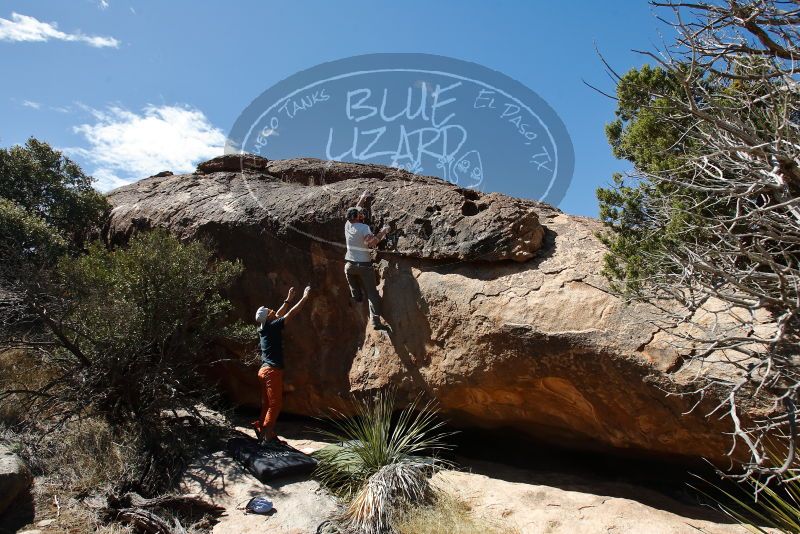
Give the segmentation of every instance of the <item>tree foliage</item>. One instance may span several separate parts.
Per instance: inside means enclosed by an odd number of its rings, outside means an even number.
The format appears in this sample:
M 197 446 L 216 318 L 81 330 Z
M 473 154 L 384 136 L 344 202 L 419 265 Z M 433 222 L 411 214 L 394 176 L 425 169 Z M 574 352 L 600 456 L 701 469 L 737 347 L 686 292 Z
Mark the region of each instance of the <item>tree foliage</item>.
M 125 470 L 113 483 L 115 491 L 139 491 L 150 495 L 169 488 L 186 460 L 204 442 L 200 432 L 212 431 L 217 423 L 206 418 L 201 406 L 213 398 L 205 367 L 214 354 L 211 345 L 222 337 L 241 337 L 241 325 L 230 326 L 230 304 L 222 293 L 241 271 L 239 264 L 216 260 L 207 245 L 197 242 L 184 244 L 163 229 L 134 236 L 125 248 L 110 249 L 98 239 L 110 206 L 79 167 L 47 144 L 31 138 L 25 146 L 0 150 L 0 359 L 4 367 L 0 374 L 0 422 L 27 444 L 35 456 L 49 462 L 64 448 L 52 447 L 88 424 L 110 429 L 121 440 L 107 450 L 125 450 Z M 109 520 L 121 520 L 122 516 L 115 512 Z M 87 463 L 99 468 L 108 462 Z M 63 474 L 70 469 L 53 468 Z
M 81 250 L 90 234 L 97 232 L 105 219 L 109 207 L 105 198 L 92 188 L 92 179 L 84 174 L 77 165 L 45 143 L 32 138 L 25 145 L 0 149 L 0 259 L 0 307 L 6 335 L 29 333 L 42 325 L 41 321 L 27 310 L 26 301 L 42 299 L 42 289 L 47 283 L 60 256 L 67 253 L 75 254 Z
M 82 250 L 90 235 L 98 234 L 110 208 L 105 198 L 92 188 L 92 179 L 84 174 L 78 166 L 46 143 L 30 138 L 26 145 L 0 149 L 0 265 L 0 310 L 20 310 L 19 304 L 30 291 L 36 291 L 49 277 L 59 257 L 67 253 L 74 254 Z M 29 320 L 17 314 L 13 323 L 23 327 L 28 326 Z
M 24 145 L 0 149 L 0 197 L 12 201 L 53 228 L 71 243 L 81 247 L 92 231 L 102 224 L 109 207 L 106 198 L 92 187 L 93 179 L 85 174 L 78 165 L 44 142 L 31 138 Z
M 20 329 L 20 322 L 5 321 L 1 348 L 20 348 L 34 352 L 56 377 L 34 391 L 4 391 L 0 400 L 15 399 L 55 423 L 87 415 L 100 416 L 114 426 L 134 426 L 151 460 L 141 476 L 153 478 L 143 486 L 152 489 L 165 481 L 155 479 L 164 474 L 160 464 L 181 455 L 182 431 L 175 415 L 202 417 L 197 405 L 211 397 L 203 371 L 209 360 L 208 348 L 214 341 L 229 334 L 231 303 L 220 293 L 242 272 L 239 264 L 215 260 L 209 248 L 198 242 L 185 244 L 161 229 L 132 237 L 128 247 L 110 251 L 100 243 L 92 243 L 84 255 L 62 257 L 47 285 L 28 289 L 15 313 L 30 317 L 28 330 Z
M 612 253 L 605 257 L 605 271 L 612 279 L 625 282 L 619 289 L 637 290 L 641 281 L 659 270 L 675 268 L 661 261 L 653 261 L 659 251 L 670 250 L 675 243 L 681 241 L 681 232 L 685 229 L 684 219 L 691 213 L 673 183 L 645 179 L 642 175 L 624 176 L 618 173 L 613 176 L 614 187 L 597 190 L 600 207 L 600 217 L 613 232 L 602 237 Z M 606 125 L 606 134 L 615 157 L 630 161 L 641 174 L 681 173 L 687 162 L 687 155 L 696 150 L 684 133 L 690 127 L 690 119 L 677 117 L 673 100 L 680 96 L 680 88 L 674 75 L 663 68 L 646 65 L 639 69 L 633 69 L 618 79 L 616 120 Z M 655 211 L 652 207 L 656 203 L 666 206 L 663 211 Z
M 617 113 L 606 132 L 615 155 L 632 163 L 634 171 L 626 176 L 616 175 L 612 186 L 598 191 L 601 217 L 609 230 L 603 237 L 610 251 L 606 258 L 606 273 L 623 294 L 661 307 L 668 319 L 659 325 L 688 362 L 704 362 L 714 372 L 697 374 L 698 389 L 692 393 L 701 398 L 713 391 L 720 402 L 714 413 L 728 415 L 733 426 L 733 451 L 740 446 L 750 455 L 744 474 L 763 473 L 769 475 L 790 469 L 795 461 L 795 405 L 800 382 L 798 371 L 800 319 L 800 94 L 796 58 L 800 57 L 800 5 L 780 0 L 723 0 L 716 2 L 651 2 L 672 12 L 677 37 L 661 51 L 643 53 L 655 63 L 617 77 Z M 761 420 L 745 419 L 738 406 L 749 399 L 772 402 L 772 408 Z M 768 436 L 783 436 L 784 462 L 775 469 L 764 449 Z
M 91 245 L 88 254 L 74 258 L 64 258 L 59 265 L 60 282 L 67 305 L 62 321 L 68 335 L 73 336 L 76 349 L 67 351 L 69 366 L 78 365 L 94 407 L 116 420 L 132 419 L 150 425 L 158 421 L 160 411 L 166 408 L 191 410 L 198 400 L 206 396 L 204 382 L 199 374 L 205 347 L 224 333 L 231 305 L 220 293 L 239 275 L 241 268 L 238 264 L 213 261 L 211 250 L 199 242 L 182 244 L 164 229 L 134 237 L 126 249 L 110 250 L 97 243 Z
M 66 240 L 40 217 L 27 211 L 15 202 L 0 197 L 0 254 L 3 258 L 3 265 L 1 269 L 8 272 L 13 272 L 18 275 L 21 271 L 53 264 L 66 250 L 68 246 Z

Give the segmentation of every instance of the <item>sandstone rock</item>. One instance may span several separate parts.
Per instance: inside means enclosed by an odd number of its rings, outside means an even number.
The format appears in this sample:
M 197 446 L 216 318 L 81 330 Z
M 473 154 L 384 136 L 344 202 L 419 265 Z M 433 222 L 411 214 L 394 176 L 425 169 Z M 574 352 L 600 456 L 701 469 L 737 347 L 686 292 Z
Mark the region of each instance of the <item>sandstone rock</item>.
M 683 415 L 696 399 L 665 395 L 664 388 L 686 389 L 678 357 L 657 335 L 648 309 L 626 305 L 611 293 L 600 273 L 604 248 L 594 235 L 602 227 L 595 220 L 567 215 L 550 206 L 501 195 L 464 190 L 437 179 L 412 175 L 398 169 L 306 159 L 275 161 L 227 156 L 199 165 L 201 174 L 148 178 L 110 193 L 113 208 L 108 235 L 112 242 L 124 242 L 133 232 L 162 225 L 184 239 L 209 238 L 222 258 L 242 260 L 246 272 L 229 293 L 240 317 L 248 322 L 259 305 L 279 305 L 291 285 L 300 288 L 310 281 L 314 290 L 312 302 L 286 328 L 285 342 L 287 357 L 285 411 L 314 415 L 331 407 L 344 408 L 348 395 L 394 385 L 410 397 L 422 392 L 437 398 L 445 415 L 456 425 L 514 429 L 518 434 L 574 447 L 607 448 L 659 456 L 706 457 L 722 462 L 729 443 L 723 435 L 728 422 L 703 417 L 715 403 L 711 394 L 690 415 Z M 397 224 L 397 247 L 378 254 L 385 318 L 394 332 L 374 332 L 367 326 L 366 307 L 351 300 L 343 273 L 343 212 L 365 188 L 375 192 L 374 219 Z M 236 401 L 256 405 L 260 402 L 254 370 L 241 364 L 219 369 L 219 375 Z M 231 349 L 240 357 L 253 359 L 255 340 L 252 346 Z
M 26 465 L 19 457 L 4 446 L 0 445 L 0 515 L 8 508 L 8 506 L 30 488 L 33 479 L 31 473 Z
M 544 233 L 534 210 L 534 203 L 496 194 L 483 195 L 428 177 L 418 177 L 407 172 L 374 165 L 334 164 L 310 159 L 269 162 L 251 155 L 241 160 L 236 156 L 223 156 L 199 165 L 197 175 L 153 177 L 116 190 L 110 195 L 113 205 L 112 239 L 125 236 L 141 225 L 164 225 L 186 237 L 193 237 L 203 227 L 222 224 L 229 229 L 239 228 L 260 241 L 259 233 L 272 232 L 281 241 L 314 244 L 334 251 L 343 247 L 342 218 L 347 207 L 354 205 L 363 189 L 371 189 L 377 197 L 371 212 L 377 224 L 392 223 L 397 244 L 392 252 L 396 255 L 435 259 L 494 261 L 508 259 L 526 261 L 539 248 Z M 159 207 L 168 197 L 170 205 Z M 246 172 L 236 172 L 243 165 Z
M 197 169 L 197 173 L 229 172 L 266 171 L 268 162 L 266 158 L 251 155 L 226 155 L 211 159 L 198 165 Z
M 488 462 L 478 462 L 481 473 L 454 471 L 445 471 L 436 475 L 433 480 L 437 486 L 467 503 L 473 513 L 484 516 L 488 519 L 500 520 L 523 534 L 546 533 L 551 534 L 594 533 L 637 534 L 645 532 L 649 534 L 679 534 L 699 532 L 710 534 L 745 534 L 750 530 L 740 525 L 724 523 L 727 519 L 722 513 L 688 506 L 650 489 L 623 482 L 606 482 L 556 473 L 550 474 L 535 473 Z

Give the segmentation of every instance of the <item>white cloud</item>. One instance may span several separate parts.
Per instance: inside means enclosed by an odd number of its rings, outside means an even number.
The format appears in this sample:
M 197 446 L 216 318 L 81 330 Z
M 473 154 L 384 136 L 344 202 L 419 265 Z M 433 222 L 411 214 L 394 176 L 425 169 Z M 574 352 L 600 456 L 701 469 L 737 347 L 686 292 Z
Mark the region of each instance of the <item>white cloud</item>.
M 96 122 L 75 127 L 74 131 L 84 136 L 90 147 L 67 149 L 68 153 L 80 156 L 96 166 L 93 174 L 98 180 L 98 189 L 105 190 L 167 170 L 177 173 L 192 172 L 199 162 L 221 155 L 224 151 L 225 135 L 221 130 L 213 126 L 201 111 L 187 106 L 160 106 L 148 105 L 140 114 L 115 106 L 105 111 L 91 110 Z
M 40 109 L 41 105 L 40 103 L 33 101 L 28 100 L 24 100 L 22 103 L 23 107 L 28 107 L 34 109 Z
M 105 192 L 131 183 L 130 180 L 126 180 L 118 176 L 108 169 L 97 169 L 91 174 L 95 181 L 94 186 L 100 191 Z
M 99 5 L 100 9 L 104 10 L 108 8 L 109 6 L 109 4 L 107 0 L 100 0 L 99 3 Z
M 66 41 L 84 42 L 94 47 L 109 47 L 118 48 L 120 42 L 112 37 L 94 36 L 86 35 L 80 32 L 72 33 L 66 33 L 58 30 L 55 23 L 42 22 L 33 17 L 12 12 L 11 20 L 0 18 L 0 41 L 19 42 L 46 42 L 52 39 Z

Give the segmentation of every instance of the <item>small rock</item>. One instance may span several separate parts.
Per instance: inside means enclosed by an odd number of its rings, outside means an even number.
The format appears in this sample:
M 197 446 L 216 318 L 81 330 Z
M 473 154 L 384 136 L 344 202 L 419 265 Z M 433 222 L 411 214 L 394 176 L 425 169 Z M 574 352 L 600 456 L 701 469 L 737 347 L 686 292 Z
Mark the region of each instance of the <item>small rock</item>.
M 40 521 L 36 523 L 36 526 L 40 527 L 44 527 L 48 526 L 52 524 L 57 520 L 53 519 L 46 519 Z

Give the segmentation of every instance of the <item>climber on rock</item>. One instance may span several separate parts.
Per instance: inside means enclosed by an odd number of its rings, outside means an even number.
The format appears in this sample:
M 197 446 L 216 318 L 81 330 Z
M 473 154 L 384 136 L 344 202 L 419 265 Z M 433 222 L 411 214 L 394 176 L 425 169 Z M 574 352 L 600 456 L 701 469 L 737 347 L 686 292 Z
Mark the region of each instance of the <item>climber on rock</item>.
M 282 334 L 284 323 L 293 317 L 307 300 L 310 290 L 309 286 L 305 288 L 302 298 L 294 306 L 289 309 L 289 304 L 294 296 L 294 288 L 290 288 L 286 299 L 277 311 L 264 306 L 258 308 L 255 318 L 259 326 L 260 349 L 262 365 L 258 373 L 262 391 L 262 407 L 259 419 L 254 423 L 257 437 L 262 443 L 277 440 L 277 435 L 275 428 L 282 405 L 283 395 L 283 377 L 284 359 Z
M 376 277 L 372 262 L 372 249 L 376 248 L 389 232 L 389 227 L 384 227 L 375 236 L 365 222 L 366 212 L 371 203 L 372 195 L 366 190 L 360 197 L 357 205 L 346 210 L 345 239 L 347 250 L 345 257 L 345 275 L 352 296 L 357 302 L 361 302 L 365 293 L 369 306 L 370 320 L 373 327 L 378 330 L 389 330 L 388 326 L 383 323 L 381 315 L 381 302 L 376 283 Z

